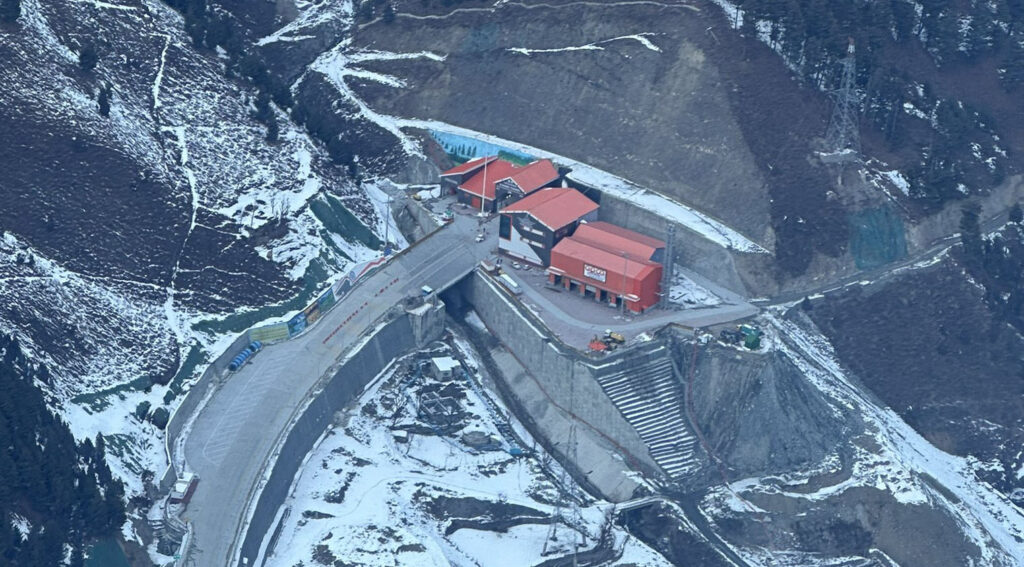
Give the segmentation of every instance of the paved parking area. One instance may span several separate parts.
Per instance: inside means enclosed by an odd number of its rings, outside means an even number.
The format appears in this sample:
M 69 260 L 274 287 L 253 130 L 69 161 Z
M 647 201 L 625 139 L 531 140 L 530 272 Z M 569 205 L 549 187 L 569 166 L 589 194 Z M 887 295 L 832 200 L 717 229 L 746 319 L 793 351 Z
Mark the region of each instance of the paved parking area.
M 532 266 L 529 271 L 511 268 L 511 260 L 505 259 L 502 267 L 523 289 L 522 302 L 536 313 L 560 339 L 571 346 L 584 350 L 594 336 L 602 336 L 606 328 L 625 334 L 629 340 L 644 332 L 651 332 L 670 324 L 676 324 L 692 327 L 703 327 L 749 317 L 758 313 L 758 309 L 736 294 L 723 289 L 686 270 L 687 276 L 709 289 L 723 300 L 721 304 L 710 307 L 659 309 L 655 308 L 639 315 L 609 307 L 605 303 L 582 297 L 579 294 L 548 286 L 545 271 Z

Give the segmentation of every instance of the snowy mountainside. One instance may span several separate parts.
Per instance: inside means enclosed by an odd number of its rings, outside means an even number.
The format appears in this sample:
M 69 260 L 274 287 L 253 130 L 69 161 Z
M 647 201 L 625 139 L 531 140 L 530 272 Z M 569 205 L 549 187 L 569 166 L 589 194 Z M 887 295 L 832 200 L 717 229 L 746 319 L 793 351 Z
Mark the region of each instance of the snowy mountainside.
M 612 505 L 590 499 L 567 476 L 568 487 L 560 490 L 559 468 L 546 453 L 515 458 L 497 446 L 476 450 L 461 439 L 467 433 L 490 438 L 492 444 L 503 445 L 501 434 L 481 395 L 494 396 L 466 385 L 462 378 L 408 381 L 427 352 L 410 355 L 382 373 L 354 405 L 344 423 L 326 433 L 310 455 L 288 501 L 284 525 L 268 565 L 329 564 L 337 560 L 356 565 L 533 565 L 565 555 L 578 537 L 583 549 L 595 549 L 603 565 L 669 565 L 665 559 L 618 527 L 606 522 Z M 440 392 L 458 423 L 440 424 L 425 415 L 420 405 L 426 391 Z M 558 491 L 565 490 L 583 500 L 578 519 L 570 507 L 557 510 Z M 558 523 L 555 540 L 550 540 L 551 526 L 560 513 L 571 528 Z M 429 357 L 452 352 L 443 344 L 434 344 Z M 515 423 L 515 428 L 528 444 L 532 443 L 523 428 Z
M 44 386 L 54 408 L 68 418 L 77 437 L 111 432 L 123 436 L 110 448 L 132 462 L 117 468 L 137 493 L 142 469 L 158 472 L 164 466 L 158 429 L 129 417 L 141 401 L 173 411 L 185 374 L 170 389 L 160 385 L 175 376 L 192 347 L 199 347 L 199 358 L 216 356 L 221 334 L 239 330 L 225 321 L 216 332 L 194 330 L 196 324 L 283 302 L 320 285 L 352 264 L 378 255 L 367 246 L 380 226 L 379 207 L 300 129 L 277 107 L 269 105 L 281 128 L 277 142 L 267 142 L 267 127 L 255 119 L 257 91 L 226 73 L 224 60 L 215 50 L 197 50 L 184 30 L 181 15 L 156 0 L 125 3 L 23 0 L 19 21 L 0 26 L 0 118 L 0 159 L 5 171 L 0 184 L 0 304 L 0 329 L 14 333 L 31 354 L 51 369 L 52 381 Z M 318 216 L 309 203 L 329 198 L 342 219 Z M 100 91 L 110 86 L 109 115 L 101 114 Z M 80 52 L 96 52 L 95 66 L 80 62 Z
M 798 468 L 769 466 L 745 469 L 734 451 L 718 452 L 728 484 L 709 486 L 697 507 L 731 548 L 751 565 L 830 565 L 834 564 L 967 565 L 1012 566 L 1023 561 L 1020 543 L 1024 537 L 1024 512 L 994 486 L 979 479 L 976 462 L 940 451 L 870 392 L 843 366 L 830 343 L 801 312 L 776 309 L 763 320 L 768 337 L 765 356 L 786 358 L 794 369 L 806 392 L 790 391 L 788 403 L 796 408 L 810 401 L 827 404 L 839 429 L 823 456 L 818 456 Z M 763 424 L 763 443 L 783 443 L 776 451 L 789 454 L 805 440 L 798 436 L 780 435 L 792 409 L 781 409 L 778 416 L 761 416 L 761 401 L 746 405 L 743 413 L 757 415 Z M 703 418 L 712 444 L 730 424 Z M 771 377 L 756 385 L 753 390 L 778 388 Z M 759 434 L 746 434 L 746 440 L 757 439 Z M 730 380 L 746 380 L 734 372 Z

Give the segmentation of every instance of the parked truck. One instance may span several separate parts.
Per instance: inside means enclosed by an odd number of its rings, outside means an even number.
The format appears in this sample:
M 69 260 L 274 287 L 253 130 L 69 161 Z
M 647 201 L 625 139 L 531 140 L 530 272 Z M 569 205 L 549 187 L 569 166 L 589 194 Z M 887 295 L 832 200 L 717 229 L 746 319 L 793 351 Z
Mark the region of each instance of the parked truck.
M 613 331 L 608 328 L 605 332 L 605 338 L 620 345 L 626 342 L 624 335 Z
M 188 472 L 184 472 L 175 482 L 170 494 L 170 503 L 179 504 L 186 506 L 191 498 L 196 488 L 199 479 L 194 473 Z
M 502 284 L 505 287 L 514 295 L 522 295 L 522 290 L 518 284 L 507 274 L 502 273 L 499 277 L 499 280 Z

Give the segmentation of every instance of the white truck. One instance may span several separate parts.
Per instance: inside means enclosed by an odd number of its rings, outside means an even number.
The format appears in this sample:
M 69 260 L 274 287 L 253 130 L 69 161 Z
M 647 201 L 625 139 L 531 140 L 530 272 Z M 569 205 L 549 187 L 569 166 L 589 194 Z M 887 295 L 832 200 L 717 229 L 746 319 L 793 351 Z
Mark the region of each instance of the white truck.
M 499 277 L 500 282 L 509 290 L 512 294 L 517 296 L 522 294 L 522 290 L 518 284 L 507 274 L 502 273 Z

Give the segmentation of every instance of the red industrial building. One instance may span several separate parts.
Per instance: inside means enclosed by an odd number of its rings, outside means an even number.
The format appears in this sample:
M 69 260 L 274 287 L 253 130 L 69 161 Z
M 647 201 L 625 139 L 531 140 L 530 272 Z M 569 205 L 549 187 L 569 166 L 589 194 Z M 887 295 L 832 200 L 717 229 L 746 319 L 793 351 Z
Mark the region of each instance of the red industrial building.
M 565 237 L 573 233 L 581 222 L 596 220 L 599 205 L 573 188 L 548 187 L 535 192 L 500 210 L 498 245 L 500 251 L 513 257 L 541 266 L 549 266 L 551 249 Z
M 497 208 L 513 202 L 557 181 L 559 177 L 558 171 L 549 159 L 539 160 L 523 166 L 517 166 L 496 156 L 489 156 L 474 159 L 441 173 L 442 182 L 449 187 L 453 187 L 458 195 L 458 201 L 483 212 L 495 212 Z
M 642 312 L 658 303 L 665 242 L 604 222 L 579 224 L 573 235 L 562 239 L 551 251 L 548 272 L 549 281 L 564 288 L 612 305 L 625 303 L 625 307 L 636 313 Z

